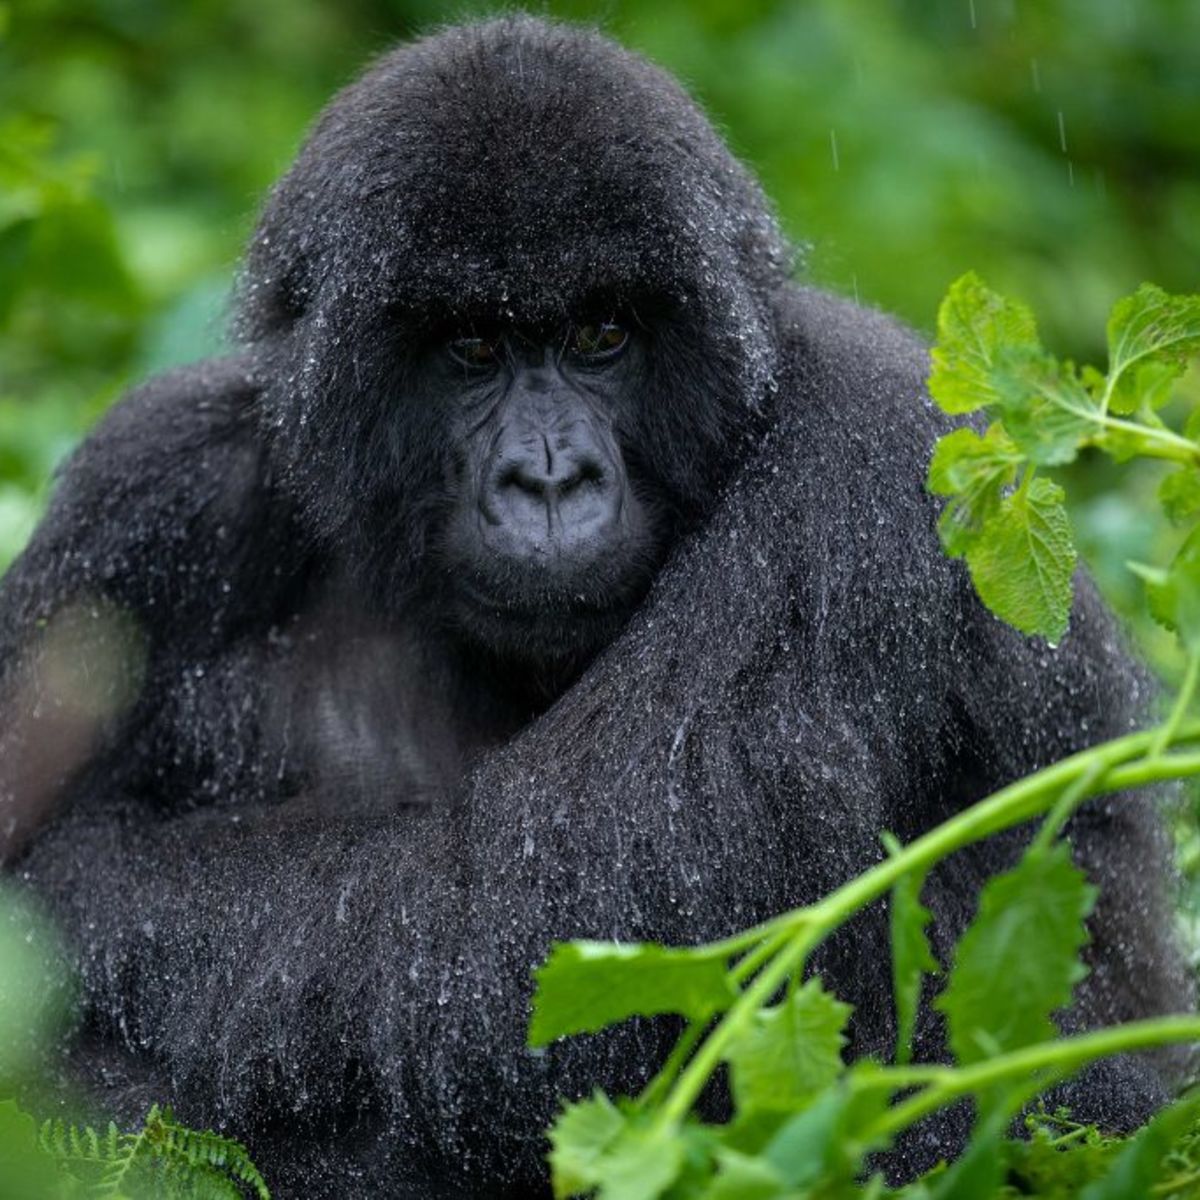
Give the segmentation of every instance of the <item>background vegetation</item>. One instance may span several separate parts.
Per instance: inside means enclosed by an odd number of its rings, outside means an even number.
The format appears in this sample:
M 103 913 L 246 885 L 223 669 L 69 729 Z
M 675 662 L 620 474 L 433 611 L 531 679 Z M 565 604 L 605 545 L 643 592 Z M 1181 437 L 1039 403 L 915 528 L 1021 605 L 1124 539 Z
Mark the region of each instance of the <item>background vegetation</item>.
M 952 278 L 973 267 L 1002 292 L 1025 298 L 1042 315 L 1046 343 L 1060 352 L 1103 359 L 1096 335 L 1113 300 L 1150 278 L 1170 291 L 1194 291 L 1200 271 L 1200 7 L 1191 0 L 585 0 L 556 0 L 538 11 L 599 23 L 681 75 L 763 179 L 790 234 L 805 247 L 809 277 L 932 328 L 935 304 Z M 445 20 L 496 10 L 496 3 L 395 0 L 19 0 L 0 4 L 0 568 L 18 551 L 35 520 L 52 466 L 123 387 L 146 373 L 219 350 L 229 285 L 264 189 L 286 167 L 316 110 L 374 53 Z M 1140 506 L 1107 500 L 1076 514 L 1085 551 L 1119 605 L 1134 613 L 1139 598 L 1122 565 L 1151 529 Z M 1151 652 L 1168 672 L 1165 644 L 1146 626 Z M 1135 475 L 1129 485 L 1134 499 L 1154 483 Z

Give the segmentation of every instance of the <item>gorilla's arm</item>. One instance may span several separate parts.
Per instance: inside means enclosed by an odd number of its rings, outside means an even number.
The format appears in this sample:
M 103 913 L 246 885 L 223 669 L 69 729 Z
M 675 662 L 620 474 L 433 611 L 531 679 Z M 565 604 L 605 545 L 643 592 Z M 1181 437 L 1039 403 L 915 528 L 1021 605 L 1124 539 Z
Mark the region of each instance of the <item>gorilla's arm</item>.
M 256 676 L 239 641 L 262 636 L 292 572 L 299 544 L 272 508 L 251 413 L 254 394 L 247 355 L 171 372 L 138 389 L 113 409 L 63 468 L 48 511 L 30 543 L 4 578 L 0 598 L 0 855 L 61 796 L 81 769 L 103 779 L 110 793 L 150 784 L 167 804 L 202 783 L 203 768 L 187 747 L 187 724 L 217 736 L 220 710 L 241 714 L 242 736 Z
M 418 1180 L 425 1168 L 484 1181 L 531 1179 L 556 1096 L 599 1083 L 627 1091 L 631 1061 L 653 1069 L 664 1031 L 649 1023 L 567 1043 L 537 1057 L 521 1051 L 532 969 L 553 939 L 580 936 L 690 941 L 724 934 L 824 893 L 878 858 L 881 828 L 909 837 L 966 803 L 1076 747 L 1083 713 L 1094 741 L 1126 729 L 1142 700 L 1100 606 L 1085 591 L 1068 641 L 1054 653 L 1007 630 L 985 613 L 936 544 L 935 507 L 923 491 L 923 467 L 942 422 L 923 397 L 924 355 L 911 338 L 885 319 L 806 292 L 788 301 L 778 320 L 789 353 L 776 422 L 703 531 L 681 548 L 622 637 L 549 713 L 480 765 L 455 808 L 404 809 L 370 822 L 312 823 L 275 811 L 214 809 L 165 819 L 142 811 L 95 817 L 86 807 L 34 845 L 23 867 L 79 945 L 94 1031 L 158 1063 L 157 1098 L 170 1094 L 186 1119 L 222 1119 L 270 1157 L 272 1128 L 342 1112 L 347 1146 L 358 1132 L 391 1159 L 388 1178 Z M 1153 872 L 1110 870 L 1108 904 L 1136 915 L 1141 937 L 1101 979 L 1146 978 L 1145 1008 L 1183 994 Z M 856 1050 L 885 1051 L 891 1032 L 890 998 L 877 969 L 886 952 L 886 926 L 876 913 L 829 947 L 822 965 L 836 990 L 857 1004 Z M 942 952 L 973 909 L 980 881 L 1013 850 L 961 855 L 930 881 Z M 1154 839 L 1149 807 L 1131 804 L 1080 822 L 1083 858 L 1115 837 Z M 353 1124 L 386 1113 L 386 1128 Z M 1105 1018 L 1124 1014 L 1109 996 Z

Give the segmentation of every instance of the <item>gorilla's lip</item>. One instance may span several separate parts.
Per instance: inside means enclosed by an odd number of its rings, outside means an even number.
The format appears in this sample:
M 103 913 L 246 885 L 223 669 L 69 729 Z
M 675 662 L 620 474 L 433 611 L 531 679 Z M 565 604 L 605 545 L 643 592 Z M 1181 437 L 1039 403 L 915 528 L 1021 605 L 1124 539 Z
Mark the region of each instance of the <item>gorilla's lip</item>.
M 495 617 L 509 617 L 515 619 L 526 619 L 551 617 L 581 619 L 608 617 L 625 607 L 624 598 L 611 597 L 603 601 L 591 598 L 567 586 L 548 587 L 533 594 L 525 589 L 513 590 L 489 587 L 477 581 L 459 579 L 454 586 L 457 598 Z

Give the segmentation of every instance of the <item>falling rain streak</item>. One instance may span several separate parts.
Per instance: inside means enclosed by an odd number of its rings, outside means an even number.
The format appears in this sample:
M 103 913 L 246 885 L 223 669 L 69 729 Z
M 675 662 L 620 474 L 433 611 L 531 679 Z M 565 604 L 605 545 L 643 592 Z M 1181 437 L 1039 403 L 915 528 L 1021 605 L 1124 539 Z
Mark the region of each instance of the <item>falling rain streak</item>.
M 837 139 L 835 129 L 830 129 L 830 139 L 833 167 L 835 172 L 840 170 L 840 165 Z

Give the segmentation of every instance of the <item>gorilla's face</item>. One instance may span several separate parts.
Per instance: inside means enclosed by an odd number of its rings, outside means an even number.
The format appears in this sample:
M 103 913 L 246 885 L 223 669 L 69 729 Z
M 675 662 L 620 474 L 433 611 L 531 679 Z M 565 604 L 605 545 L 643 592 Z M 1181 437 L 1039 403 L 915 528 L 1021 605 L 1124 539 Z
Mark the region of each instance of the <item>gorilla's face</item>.
M 607 642 L 642 596 L 664 548 L 663 519 L 652 482 L 633 479 L 624 448 L 633 442 L 639 407 L 647 402 L 647 335 L 631 316 L 606 308 L 547 329 L 473 322 L 431 342 L 422 356 L 419 390 L 440 409 L 446 441 L 446 504 L 437 543 L 451 622 L 474 641 L 504 655 L 544 661 L 578 660 Z

